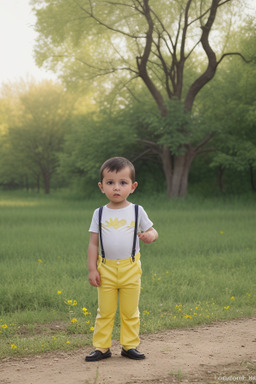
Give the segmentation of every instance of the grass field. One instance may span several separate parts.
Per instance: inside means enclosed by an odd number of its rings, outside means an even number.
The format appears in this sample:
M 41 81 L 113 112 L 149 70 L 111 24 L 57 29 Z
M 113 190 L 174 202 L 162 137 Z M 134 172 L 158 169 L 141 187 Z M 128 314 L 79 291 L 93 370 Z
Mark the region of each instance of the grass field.
M 58 349 L 66 350 L 91 344 L 94 322 L 97 306 L 97 290 L 87 283 L 87 261 L 88 229 L 93 211 L 98 206 L 105 203 L 101 196 L 88 200 L 76 200 L 59 195 L 45 196 L 28 195 L 14 192 L 8 194 L 1 192 L 0 197 L 0 358 L 12 355 L 18 356 Z M 140 305 L 141 319 L 141 334 L 174 327 L 188 327 L 228 319 L 253 316 L 256 312 L 256 265 L 255 261 L 256 241 L 256 199 L 215 199 L 209 200 L 189 198 L 182 200 L 169 200 L 161 196 L 144 199 L 138 196 L 136 201 L 145 208 L 159 233 L 158 241 L 150 245 L 141 244 L 143 274 Z M 113 337 L 119 338 L 119 318 L 117 315 Z

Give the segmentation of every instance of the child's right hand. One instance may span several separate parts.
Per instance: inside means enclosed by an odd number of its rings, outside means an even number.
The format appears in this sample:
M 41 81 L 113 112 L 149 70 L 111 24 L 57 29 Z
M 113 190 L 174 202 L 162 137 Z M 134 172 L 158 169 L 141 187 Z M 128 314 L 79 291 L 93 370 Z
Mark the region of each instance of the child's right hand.
M 89 278 L 88 276 L 89 282 L 92 286 L 99 287 L 101 285 L 100 276 L 100 275 L 97 269 L 89 272 Z

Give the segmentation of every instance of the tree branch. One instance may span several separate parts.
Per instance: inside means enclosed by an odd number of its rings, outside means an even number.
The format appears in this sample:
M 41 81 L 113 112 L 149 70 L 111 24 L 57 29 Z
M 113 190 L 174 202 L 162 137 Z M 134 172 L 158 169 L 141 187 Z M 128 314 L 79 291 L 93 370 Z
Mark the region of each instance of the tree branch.
M 156 48 L 158 52 L 158 54 L 155 53 L 155 54 L 159 59 L 161 61 L 163 72 L 164 70 L 165 78 L 165 85 L 168 97 L 171 98 L 173 95 L 170 88 L 169 83 L 169 70 L 167 65 L 162 55 L 160 45 L 160 37 L 159 35 L 158 42 L 159 43 L 155 43 Z M 160 64 L 159 66 L 161 67 Z
M 180 53 L 180 59 L 177 63 L 177 88 L 175 96 L 176 96 L 180 99 L 181 97 L 183 85 L 183 76 L 185 60 L 186 60 L 185 55 L 185 46 L 187 34 L 188 26 L 188 16 L 190 5 L 191 7 L 192 0 L 188 0 L 185 8 L 184 23 L 181 40 Z
M 150 150 L 152 149 L 147 149 L 141 153 L 134 158 L 132 159 L 132 163 L 133 163 L 141 158 L 146 154 L 152 151 Z
M 100 73 L 95 77 L 102 76 L 107 75 L 107 74 L 116 72 L 124 70 L 126 70 L 133 73 L 137 76 L 139 75 L 137 71 L 134 70 L 130 67 L 123 67 L 105 68 L 97 67 L 88 63 L 83 60 L 76 57 L 75 56 L 75 60 L 92 69 L 94 69 L 102 73 Z
M 154 26 L 152 18 L 150 13 L 149 0 L 143 0 L 143 5 L 144 15 L 147 21 L 148 27 L 146 34 L 146 41 L 143 53 L 141 57 L 137 57 L 136 59 L 140 77 L 141 77 L 147 87 L 157 104 L 162 114 L 162 115 L 166 115 L 167 112 L 162 95 L 158 90 L 148 74 L 147 69 L 147 65 L 151 51 L 152 46 L 153 42 L 153 34 Z
M 209 41 L 209 35 L 213 24 L 216 17 L 218 5 L 220 0 L 212 0 L 212 3 L 208 19 L 204 26 L 202 26 L 202 33 L 200 41 L 206 54 L 208 58 L 208 65 L 206 71 L 200 76 L 194 82 L 191 86 L 187 94 L 185 101 L 185 108 L 188 112 L 191 110 L 196 96 L 201 89 L 214 77 L 216 71 L 217 65 L 217 61 L 215 53 L 211 47 Z
M 223 54 L 219 61 L 218 60 L 217 65 L 219 65 L 223 59 L 227 56 L 231 56 L 233 55 L 240 56 L 245 63 L 249 63 L 253 62 L 251 60 L 247 60 L 241 53 L 237 52 L 231 52 Z
M 194 152 L 197 153 L 201 147 L 202 147 L 208 142 L 212 139 L 215 134 L 213 133 L 210 134 L 204 139 L 194 148 Z
M 156 143 L 149 140 L 145 140 L 141 139 L 139 141 L 147 146 L 149 146 L 152 150 L 158 154 L 162 153 L 161 152 L 161 146 L 160 148 L 159 144 Z
M 107 29 L 112 31 L 134 39 L 137 38 L 142 38 L 142 36 L 138 36 L 130 34 L 119 29 L 114 28 L 107 24 L 102 21 L 94 15 L 93 11 L 93 7 L 90 0 L 89 1 L 91 10 L 89 11 L 82 6 L 75 0 L 73 0 L 82 11 L 92 18 L 100 25 L 106 28 Z

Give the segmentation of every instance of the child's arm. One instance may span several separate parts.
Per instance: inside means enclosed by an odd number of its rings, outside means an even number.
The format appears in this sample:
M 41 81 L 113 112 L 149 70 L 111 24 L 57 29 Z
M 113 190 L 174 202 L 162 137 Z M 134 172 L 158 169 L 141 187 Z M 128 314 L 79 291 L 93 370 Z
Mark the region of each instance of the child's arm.
M 139 233 L 138 234 L 139 239 L 143 241 L 143 242 L 148 244 L 153 242 L 158 239 L 158 234 L 156 230 L 152 227 L 145 232 Z
M 101 282 L 100 281 L 100 275 L 97 269 L 98 248 L 98 240 L 99 236 L 98 233 L 91 232 L 90 234 L 90 238 L 88 250 L 88 257 L 89 283 L 93 286 L 99 287 Z

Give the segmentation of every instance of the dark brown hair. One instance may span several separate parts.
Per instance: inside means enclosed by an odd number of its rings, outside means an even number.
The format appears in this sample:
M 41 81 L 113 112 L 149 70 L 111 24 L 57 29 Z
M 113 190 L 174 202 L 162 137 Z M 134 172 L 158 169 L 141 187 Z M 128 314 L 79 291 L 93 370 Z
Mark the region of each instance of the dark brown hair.
M 102 165 L 100 171 L 100 180 L 102 183 L 103 177 L 103 173 L 105 169 L 106 169 L 111 172 L 115 171 L 118 172 L 126 167 L 129 167 L 130 169 L 131 174 L 130 176 L 133 184 L 135 181 L 135 169 L 133 165 L 128 159 L 121 157 L 114 157 L 105 161 Z

